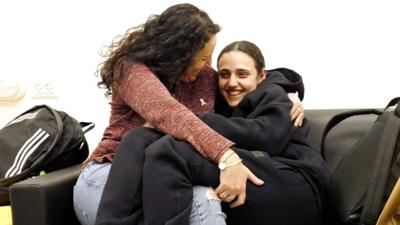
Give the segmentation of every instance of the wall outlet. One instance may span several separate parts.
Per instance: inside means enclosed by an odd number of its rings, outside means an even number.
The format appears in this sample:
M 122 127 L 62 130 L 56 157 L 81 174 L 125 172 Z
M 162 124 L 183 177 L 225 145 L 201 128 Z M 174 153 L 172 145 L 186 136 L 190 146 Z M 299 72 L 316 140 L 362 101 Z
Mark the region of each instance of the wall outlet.
M 21 99 L 25 94 L 25 87 L 18 82 L 14 81 L 6 81 L 0 80 L 0 101 L 16 101 Z
M 32 98 L 58 98 L 57 94 L 56 93 L 55 88 L 53 84 L 49 82 L 39 82 L 33 85 L 33 93 Z

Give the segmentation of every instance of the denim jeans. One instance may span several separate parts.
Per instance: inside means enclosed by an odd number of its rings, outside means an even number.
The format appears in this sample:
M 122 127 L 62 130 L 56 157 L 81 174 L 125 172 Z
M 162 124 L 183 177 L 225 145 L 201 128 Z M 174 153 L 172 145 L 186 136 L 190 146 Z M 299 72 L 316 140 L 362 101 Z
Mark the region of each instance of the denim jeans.
M 111 167 L 111 163 L 98 163 L 94 161 L 88 165 L 84 168 L 80 175 L 74 188 L 73 196 L 73 200 L 75 212 L 78 219 L 82 225 L 94 225 L 95 223 L 98 208 L 102 193 Z
M 193 186 L 193 201 L 191 213 L 190 218 L 190 225 L 226 225 L 226 220 L 225 222 L 226 217 L 221 208 L 221 200 L 217 196 L 213 194 L 214 190 L 210 188 L 202 186 Z
M 75 212 L 78 219 L 82 225 L 94 225 L 96 218 L 98 208 L 102 193 L 111 167 L 111 163 L 103 163 L 91 162 L 82 172 L 74 188 L 73 198 Z M 195 186 L 193 189 L 193 201 L 189 225 L 226 225 L 225 218 L 225 214 L 222 212 L 220 200 L 211 194 L 212 189 L 200 186 Z

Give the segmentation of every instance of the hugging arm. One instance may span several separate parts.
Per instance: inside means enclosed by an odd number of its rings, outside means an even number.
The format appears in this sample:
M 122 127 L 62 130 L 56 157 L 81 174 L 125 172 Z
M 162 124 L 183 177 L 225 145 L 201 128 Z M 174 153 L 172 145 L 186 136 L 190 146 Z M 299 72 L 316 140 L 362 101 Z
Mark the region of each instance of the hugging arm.
M 237 147 L 252 150 L 260 150 L 267 151 L 271 156 L 280 155 L 284 148 L 290 140 L 289 132 L 292 125 L 290 121 L 289 114 L 291 103 L 287 97 L 286 93 L 282 89 L 277 86 L 269 86 L 268 91 L 264 91 L 259 88 L 240 103 L 233 113 L 233 116 L 229 118 L 213 113 L 209 113 L 202 117 L 203 121 L 223 136 L 235 142 Z
M 153 73 L 143 66 L 137 65 L 134 71 L 130 71 L 128 76 L 121 82 L 120 94 L 128 105 L 156 129 L 164 133 L 174 136 L 175 138 L 187 141 L 193 145 L 198 152 L 207 158 L 217 163 L 218 160 L 227 149 L 234 144 L 211 129 L 187 108 L 175 99 L 171 95 L 165 87 Z M 149 95 L 149 90 L 153 91 Z
M 303 125 L 304 115 L 304 109 L 301 101 L 299 97 L 298 96 L 297 92 L 295 93 L 288 93 L 289 100 L 290 99 L 293 103 L 293 105 L 290 111 L 290 118 L 292 122 L 293 120 L 294 126 L 299 127 L 300 127 Z

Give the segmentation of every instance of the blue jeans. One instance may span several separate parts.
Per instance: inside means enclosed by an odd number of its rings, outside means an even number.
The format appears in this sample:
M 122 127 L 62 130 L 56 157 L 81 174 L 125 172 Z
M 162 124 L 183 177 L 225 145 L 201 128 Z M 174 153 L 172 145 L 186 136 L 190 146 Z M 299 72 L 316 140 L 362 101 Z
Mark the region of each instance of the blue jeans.
M 78 219 L 82 225 L 94 225 L 95 223 L 98 208 L 103 190 L 111 167 L 111 163 L 98 163 L 93 161 L 83 169 L 74 187 L 73 198 L 75 213 Z
M 83 170 L 79 177 L 75 186 L 74 187 L 73 200 L 75 212 L 78 219 L 82 225 L 94 225 L 101 196 L 111 167 L 111 163 L 102 163 L 92 162 Z M 226 225 L 225 219 L 225 215 L 222 211 L 220 202 L 221 201 L 209 195 L 210 188 L 199 186 L 195 186 L 193 189 L 193 201 L 189 225 Z
M 225 222 L 226 217 L 221 208 L 221 200 L 213 196 L 210 192 L 215 191 L 211 188 L 200 186 L 193 186 L 193 202 L 191 212 L 189 225 L 226 225 L 226 220 Z

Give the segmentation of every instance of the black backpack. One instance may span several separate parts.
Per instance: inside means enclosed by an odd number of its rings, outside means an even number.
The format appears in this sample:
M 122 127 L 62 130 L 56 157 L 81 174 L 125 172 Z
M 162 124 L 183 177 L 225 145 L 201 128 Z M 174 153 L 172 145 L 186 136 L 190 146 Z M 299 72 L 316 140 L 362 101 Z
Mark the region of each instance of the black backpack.
M 12 184 L 30 177 L 39 175 L 43 171 L 46 173 L 81 163 L 87 158 L 89 150 L 84 133 L 90 130 L 94 127 L 94 123 L 80 123 L 76 120 L 64 112 L 56 110 L 46 105 L 38 105 L 28 110 L 17 117 L 0 130 L 0 205 L 9 203 L 9 186 Z
M 324 158 L 329 162 L 325 155 L 335 154 L 327 151 L 335 151 L 335 142 L 328 148 L 324 145 L 328 143 L 330 137 L 331 129 L 346 119 L 352 119 L 351 117 L 369 114 L 374 114 L 378 115 L 375 121 L 366 133 L 351 147 L 345 150 L 340 149 L 342 155 L 340 160 L 333 169 L 330 181 L 330 212 L 337 216 L 343 221 L 349 224 L 357 224 L 370 225 L 375 224 L 384 205 L 400 174 L 400 142 L 399 144 L 400 116 L 400 98 L 394 98 L 383 111 L 375 109 L 366 109 L 344 112 L 334 116 L 328 123 L 323 132 L 321 146 L 321 152 Z

